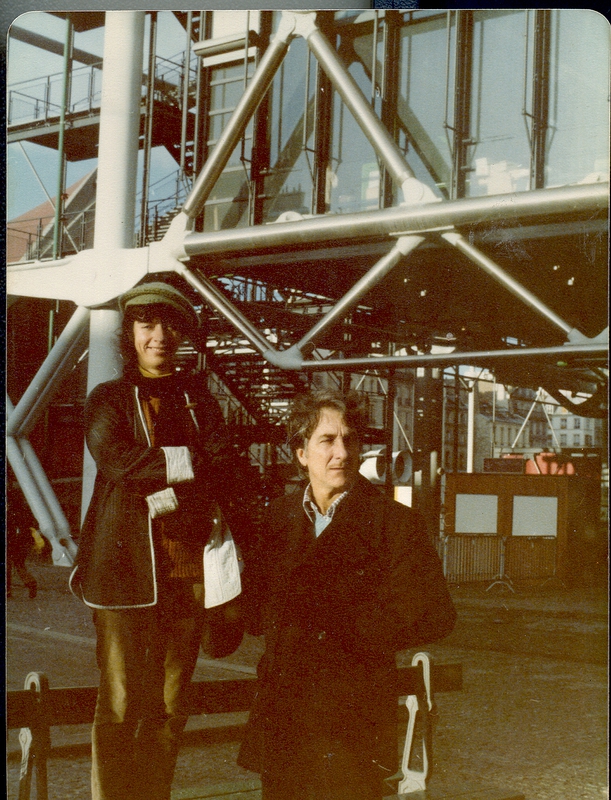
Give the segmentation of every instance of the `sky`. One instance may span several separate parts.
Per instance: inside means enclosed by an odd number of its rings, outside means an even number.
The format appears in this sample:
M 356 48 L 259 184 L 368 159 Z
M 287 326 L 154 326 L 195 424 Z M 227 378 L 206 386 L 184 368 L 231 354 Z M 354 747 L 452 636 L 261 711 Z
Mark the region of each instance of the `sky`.
M 10 144 L 7 149 L 7 219 L 11 220 L 44 202 L 50 197 L 54 197 L 57 191 L 59 161 L 57 151 L 27 141 L 20 144 Z M 52 75 L 61 76 L 63 68 L 63 58 L 13 38 L 9 38 L 7 54 L 7 114 L 11 98 L 16 101 L 18 92 L 27 96 L 35 84 L 40 84 L 39 79 Z M 29 12 L 16 18 L 14 26 L 51 38 L 63 45 L 66 33 L 66 24 L 64 20 L 44 12 Z M 160 12 L 157 42 L 157 54 L 165 58 L 171 58 L 184 51 L 185 37 L 184 31 L 170 12 Z M 75 34 L 74 47 L 102 58 L 104 43 L 104 28 Z M 96 159 L 68 163 L 66 186 L 71 185 L 96 167 Z M 176 162 L 166 152 L 157 152 L 154 180 L 176 169 Z

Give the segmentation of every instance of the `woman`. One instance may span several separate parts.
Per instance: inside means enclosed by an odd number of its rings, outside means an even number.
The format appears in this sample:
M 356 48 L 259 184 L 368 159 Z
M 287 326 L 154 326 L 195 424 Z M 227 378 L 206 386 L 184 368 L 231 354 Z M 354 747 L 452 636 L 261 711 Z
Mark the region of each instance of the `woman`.
M 87 399 L 85 410 L 86 444 L 98 467 L 93 496 L 85 519 L 71 587 L 94 611 L 100 684 L 92 735 L 92 792 L 94 800 L 168 800 L 181 734 L 187 720 L 183 697 L 196 663 L 207 608 L 217 607 L 237 597 L 241 591 L 238 553 L 227 524 L 238 535 L 248 529 L 243 518 L 247 485 L 239 459 L 231 446 L 220 408 L 205 386 L 205 375 L 188 375 L 176 369 L 176 353 L 181 342 L 195 333 L 199 317 L 187 299 L 170 285 L 154 282 L 135 286 L 118 300 L 123 316 L 121 342 L 124 370 L 122 378 L 98 385 Z

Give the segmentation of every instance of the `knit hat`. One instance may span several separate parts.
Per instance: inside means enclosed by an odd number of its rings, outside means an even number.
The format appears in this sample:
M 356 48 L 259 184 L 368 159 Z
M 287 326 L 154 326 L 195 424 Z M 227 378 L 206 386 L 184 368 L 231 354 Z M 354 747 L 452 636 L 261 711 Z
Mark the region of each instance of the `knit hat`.
M 184 295 L 172 286 L 161 282 L 150 282 L 137 285 L 123 294 L 118 300 L 120 309 L 124 314 L 127 307 L 161 304 L 171 307 L 174 311 L 178 312 L 187 327 L 185 332 L 191 333 L 199 327 L 199 318 L 194 308 Z

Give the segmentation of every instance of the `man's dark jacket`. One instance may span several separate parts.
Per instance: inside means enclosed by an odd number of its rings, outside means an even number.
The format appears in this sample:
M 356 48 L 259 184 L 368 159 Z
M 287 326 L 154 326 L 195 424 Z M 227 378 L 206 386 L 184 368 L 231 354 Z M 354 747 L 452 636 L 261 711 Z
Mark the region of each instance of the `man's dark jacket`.
M 259 686 L 237 763 L 247 768 L 273 777 L 294 764 L 308 738 L 340 738 L 360 757 L 375 759 L 393 775 L 397 765 L 397 723 L 396 652 L 430 643 L 448 634 L 454 626 L 455 612 L 437 555 L 419 514 L 385 496 L 360 475 L 356 485 L 339 505 L 329 525 L 317 539 L 302 506 L 303 490 L 281 498 L 270 505 L 262 527 L 264 539 L 259 559 L 256 585 L 246 590 L 259 610 L 267 649 L 259 665 Z

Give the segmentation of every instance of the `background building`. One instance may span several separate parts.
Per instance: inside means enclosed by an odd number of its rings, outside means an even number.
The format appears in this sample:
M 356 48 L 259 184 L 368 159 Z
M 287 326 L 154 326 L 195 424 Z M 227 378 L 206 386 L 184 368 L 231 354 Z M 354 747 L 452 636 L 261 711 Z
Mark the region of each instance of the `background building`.
M 584 418 L 579 434 L 606 441 L 608 228 L 609 38 L 605 19 L 588 10 L 353 10 L 313 12 L 245 11 L 30 13 L 15 21 L 9 39 L 8 135 L 9 263 L 8 354 L 9 450 L 21 473 L 16 477 L 52 532 L 62 527 L 62 508 L 75 537 L 92 471 L 83 455 L 81 414 L 86 392 L 118 368 L 113 352 L 117 294 L 149 275 L 171 281 L 192 297 L 204 322 L 201 342 L 182 353 L 184 368 L 204 370 L 231 424 L 237 446 L 248 451 L 268 495 L 283 490 L 289 479 L 284 422 L 289 399 L 309 385 L 356 386 L 370 396 L 371 422 L 366 449 L 379 451 L 390 476 L 394 453 L 409 454 L 411 501 L 426 514 L 432 534 L 439 532 L 443 474 L 483 470 L 485 458 L 540 452 L 551 447 L 546 407 L 562 403 L 569 419 Z M 578 430 L 566 428 L 567 447 L 572 447 Z

